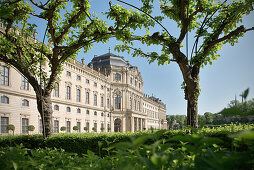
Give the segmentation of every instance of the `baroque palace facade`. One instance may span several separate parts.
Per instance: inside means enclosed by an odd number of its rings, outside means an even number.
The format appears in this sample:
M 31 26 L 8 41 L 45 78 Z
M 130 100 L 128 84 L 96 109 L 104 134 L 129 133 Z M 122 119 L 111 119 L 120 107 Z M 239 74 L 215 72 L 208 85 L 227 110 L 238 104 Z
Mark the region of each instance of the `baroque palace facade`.
M 131 65 L 122 57 L 113 54 L 109 53 L 99 56 L 95 56 L 90 63 L 86 66 L 83 58 L 81 63 L 77 61 L 67 62 L 63 65 L 63 70 L 60 79 L 52 93 L 53 121 L 53 133 L 60 133 L 60 128 L 64 126 L 67 132 L 90 132 L 94 131 L 99 132 L 133 132 L 147 129 L 152 127 L 158 129 L 167 129 L 166 112 L 166 106 L 160 99 L 147 95 L 143 93 L 143 79 L 137 67 Z M 36 129 L 31 133 L 42 133 L 42 126 L 40 114 L 37 110 L 37 105 L 34 91 L 26 79 L 12 67 L 4 63 L 0 62 L 1 79 L 0 86 L 0 94 L 1 98 L 0 109 L 1 124 L 0 129 L 1 135 L 8 134 L 7 125 L 11 124 L 15 126 L 15 134 L 28 134 L 28 125 L 33 125 Z M 74 126 L 78 127 L 77 131 L 72 130 Z M 47 65 L 45 65 L 45 70 L 48 70 Z M 87 127 L 86 131 L 83 127 Z

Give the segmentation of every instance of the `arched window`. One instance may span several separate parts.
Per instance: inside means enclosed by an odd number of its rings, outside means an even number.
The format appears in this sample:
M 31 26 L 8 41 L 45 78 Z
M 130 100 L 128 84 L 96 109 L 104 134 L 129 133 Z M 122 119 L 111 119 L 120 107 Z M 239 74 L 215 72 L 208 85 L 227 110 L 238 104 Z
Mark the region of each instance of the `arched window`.
M 130 96 L 129 104 L 131 110 L 132 108 L 132 98 Z
M 77 89 L 76 92 L 77 93 L 76 96 L 77 94 L 76 99 L 77 102 L 81 102 L 81 93 L 80 89 Z
M 66 94 L 66 99 L 69 100 L 71 99 L 71 90 L 70 86 L 67 86 L 67 87 L 66 91 L 67 89 Z
M 97 116 L 97 112 L 95 110 L 94 115 Z
M 9 98 L 6 96 L 1 96 L 1 103 L 9 104 Z
M 9 68 L 5 66 L 1 66 L 1 84 L 4 85 L 9 86 Z
M 59 97 L 59 83 L 55 83 L 55 87 L 54 94 L 55 97 Z
M 24 90 L 29 90 L 29 84 L 27 79 L 23 76 L 22 77 L 22 83 L 21 88 Z
M 29 101 L 25 99 L 23 99 L 22 102 L 22 106 L 29 106 Z
M 97 96 L 98 95 L 94 94 L 94 106 L 97 106 Z
M 116 94 L 115 97 L 115 109 L 121 109 L 121 96 L 118 94 Z
M 121 79 L 121 75 L 118 73 L 115 74 L 115 79 L 116 81 L 120 81 Z
M 81 113 L 81 109 L 79 108 L 77 108 L 77 113 Z
M 54 110 L 60 111 L 59 110 L 59 106 L 58 105 L 54 105 Z
M 89 104 L 89 92 L 86 92 L 86 104 Z
M 89 110 L 86 110 L 86 114 L 89 115 Z
M 66 112 L 71 112 L 71 108 L 70 107 L 66 107 Z

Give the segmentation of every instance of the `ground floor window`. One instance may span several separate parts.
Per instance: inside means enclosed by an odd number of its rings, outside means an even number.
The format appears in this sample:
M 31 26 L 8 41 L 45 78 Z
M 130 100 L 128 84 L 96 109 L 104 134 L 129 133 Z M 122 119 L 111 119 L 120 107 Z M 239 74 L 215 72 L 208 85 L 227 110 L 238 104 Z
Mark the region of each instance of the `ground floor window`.
M 80 122 L 77 122 L 77 126 L 78 128 L 77 132 L 80 132 L 81 124 Z
M 8 133 L 7 126 L 9 123 L 9 118 L 7 117 L 1 117 L 1 133 Z
M 89 132 L 89 122 L 86 122 L 87 132 Z
M 54 133 L 59 133 L 59 121 L 58 120 L 54 120 Z
M 22 118 L 22 134 L 28 134 L 28 127 L 29 123 L 27 118 Z
M 39 133 L 43 133 L 43 130 L 42 119 L 40 119 L 39 132 Z
M 66 121 L 67 132 L 70 132 L 71 126 L 71 125 L 70 121 Z

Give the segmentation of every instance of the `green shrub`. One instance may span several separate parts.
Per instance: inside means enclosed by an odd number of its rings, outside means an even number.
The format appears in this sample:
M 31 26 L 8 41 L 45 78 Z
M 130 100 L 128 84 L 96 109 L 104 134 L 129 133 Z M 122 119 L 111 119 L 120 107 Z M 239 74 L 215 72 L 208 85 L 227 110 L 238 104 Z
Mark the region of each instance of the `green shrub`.
M 11 124 L 8 125 L 7 126 L 7 130 L 10 131 L 10 129 L 13 133 L 14 136 L 15 126 Z
M 60 129 L 60 131 L 66 131 L 66 127 L 64 126 L 63 125 Z
M 84 129 L 87 133 L 88 131 L 88 127 L 84 127 Z
M 78 131 L 79 130 L 78 126 L 74 126 L 73 129 L 73 130 Z
M 95 127 L 94 127 L 91 129 L 95 132 L 97 132 L 97 128 Z

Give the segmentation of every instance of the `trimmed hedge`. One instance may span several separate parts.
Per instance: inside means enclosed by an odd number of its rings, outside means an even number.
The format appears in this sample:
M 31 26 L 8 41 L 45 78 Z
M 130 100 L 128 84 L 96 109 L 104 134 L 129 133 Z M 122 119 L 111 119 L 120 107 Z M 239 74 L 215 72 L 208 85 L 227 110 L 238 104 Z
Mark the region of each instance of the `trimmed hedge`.
M 120 142 L 128 142 L 143 135 L 147 135 L 151 137 L 146 142 L 146 144 L 151 144 L 157 140 L 164 139 L 168 140 L 175 136 L 188 136 L 194 134 L 201 135 L 207 137 L 215 137 L 219 138 L 224 141 L 223 146 L 227 148 L 231 148 L 233 139 L 229 136 L 233 133 L 254 128 L 254 125 L 236 125 L 232 124 L 232 125 L 224 127 L 212 128 L 193 129 L 177 130 L 162 130 L 153 132 L 151 131 L 145 131 L 133 133 L 62 133 L 56 134 L 44 140 L 42 135 L 18 135 L 0 136 L 0 147 L 8 147 L 23 144 L 24 147 L 29 149 L 42 148 L 54 148 L 63 149 L 68 152 L 76 153 L 80 154 L 85 154 L 89 150 L 99 155 L 104 156 L 108 151 L 104 148 L 108 148 L 113 145 Z M 169 142 L 172 143 L 172 141 Z

